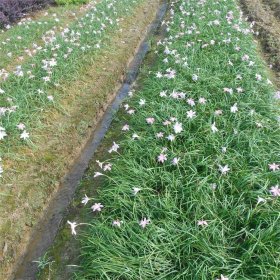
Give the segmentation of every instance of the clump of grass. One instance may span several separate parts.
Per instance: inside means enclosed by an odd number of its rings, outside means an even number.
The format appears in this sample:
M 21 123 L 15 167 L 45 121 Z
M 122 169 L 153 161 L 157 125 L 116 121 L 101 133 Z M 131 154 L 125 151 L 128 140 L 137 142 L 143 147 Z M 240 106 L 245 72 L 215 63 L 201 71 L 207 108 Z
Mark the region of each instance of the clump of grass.
M 171 2 L 170 18 L 166 20 L 168 35 L 157 44 L 156 51 L 157 59 L 152 67 L 143 71 L 140 81 L 140 87 L 128 101 L 118 118 L 122 125 L 123 138 L 108 148 L 109 154 L 107 162 L 113 164 L 110 173 L 103 162 L 92 177 L 103 176 L 104 182 L 96 197 L 82 200 L 84 204 L 92 205 L 88 215 L 96 214 L 91 225 L 84 230 L 79 229 L 82 251 L 79 271 L 75 279 L 254 279 L 278 279 L 280 274 L 278 241 L 280 236 L 279 223 L 279 131 L 278 110 L 273 96 L 275 90 L 269 81 L 264 63 L 258 55 L 250 28 L 241 18 L 235 1 L 199 1 L 191 0 Z M 80 224 L 72 224 L 72 230 L 76 228 Z

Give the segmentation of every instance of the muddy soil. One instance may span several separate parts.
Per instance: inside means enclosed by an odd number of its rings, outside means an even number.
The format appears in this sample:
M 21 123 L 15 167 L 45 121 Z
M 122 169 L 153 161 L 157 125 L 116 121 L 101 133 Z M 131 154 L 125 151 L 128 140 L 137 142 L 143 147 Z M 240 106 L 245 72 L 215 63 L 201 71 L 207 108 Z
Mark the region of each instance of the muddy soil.
M 244 13 L 248 18 L 249 22 L 255 22 L 254 29 L 256 33 L 258 41 L 259 41 L 262 48 L 263 54 L 266 60 L 274 72 L 275 76 L 274 81 L 278 87 L 280 84 L 280 0 L 240 0 L 241 7 Z

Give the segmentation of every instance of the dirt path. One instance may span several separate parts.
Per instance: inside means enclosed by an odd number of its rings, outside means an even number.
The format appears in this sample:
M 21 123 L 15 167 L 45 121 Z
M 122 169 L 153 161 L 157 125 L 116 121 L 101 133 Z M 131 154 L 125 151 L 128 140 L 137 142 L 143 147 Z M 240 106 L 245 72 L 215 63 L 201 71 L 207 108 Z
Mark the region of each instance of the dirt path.
M 271 65 L 275 73 L 276 79 L 274 79 L 275 83 L 280 87 L 280 2 L 277 0 L 240 0 L 241 6 L 245 14 L 251 22 L 255 22 L 254 30 L 259 33 L 258 39 L 262 47 L 265 58 L 270 66 Z
M 145 33 L 147 27 L 154 18 L 159 2 L 159 0 L 143 1 L 129 17 L 123 19 L 120 27 L 123 31 L 108 35 L 108 47 L 100 52 L 98 56 L 93 58 L 80 74 L 78 79 L 70 84 L 61 85 L 62 94 L 66 94 L 62 105 L 64 110 L 51 109 L 42 120 L 44 125 L 33 133 L 38 137 L 33 141 L 36 145 L 36 150 L 26 147 L 20 151 L 22 161 L 11 162 L 8 171 L 10 180 L 6 182 L 4 187 L 10 190 L 5 197 L 1 197 L 1 204 L 6 206 L 1 209 L 0 220 L 0 231 L 1 235 L 0 244 L 0 279 L 9 279 L 15 268 L 14 264 L 19 262 L 25 252 L 35 225 L 41 219 L 46 208 L 60 187 L 60 181 L 72 165 L 89 139 L 92 132 L 119 86 L 128 63 L 133 55 Z

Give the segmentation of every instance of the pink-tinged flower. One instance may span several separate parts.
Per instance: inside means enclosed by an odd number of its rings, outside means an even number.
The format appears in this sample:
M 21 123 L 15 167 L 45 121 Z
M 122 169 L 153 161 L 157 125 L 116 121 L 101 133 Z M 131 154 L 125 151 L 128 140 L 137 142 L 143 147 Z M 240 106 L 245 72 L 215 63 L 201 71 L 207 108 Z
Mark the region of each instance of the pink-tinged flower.
M 139 225 L 144 229 L 147 225 L 151 223 L 150 219 L 144 218 L 139 222 Z
M 190 119 L 194 119 L 192 118 L 196 117 L 196 112 L 192 110 L 188 111 L 187 112 L 187 117 Z
M 29 138 L 29 134 L 30 133 L 26 132 L 26 130 L 25 130 L 21 133 L 20 138 L 21 139 L 25 140 Z
M 189 98 L 188 100 L 187 98 L 187 102 L 190 106 L 194 107 L 192 106 L 195 106 L 195 101 L 193 99 Z
M 273 186 L 271 187 L 270 192 L 272 195 L 273 196 L 277 197 L 280 196 L 280 190 L 278 185 Z
M 129 125 L 127 124 L 122 127 L 122 131 L 129 131 Z
M 113 144 L 111 148 L 108 152 L 110 152 L 108 153 L 117 152 L 118 148 L 119 150 L 119 145 L 114 142 L 113 143 Z
M 211 129 L 213 133 L 216 133 L 218 130 L 215 124 L 215 122 L 211 125 Z
M 159 161 L 157 162 L 164 163 L 167 159 L 167 155 L 165 154 L 160 154 L 157 159 Z
M 275 163 L 271 163 L 273 164 L 269 164 L 269 168 L 272 172 L 273 171 L 279 170 L 279 167 L 280 165 Z
M 231 113 L 236 113 L 238 110 L 237 103 L 235 103 L 230 109 Z
M 67 222 L 70 226 L 71 227 L 71 231 L 72 235 L 76 235 L 77 234 L 75 228 L 79 225 L 75 222 L 73 222 L 67 221 Z
M 198 220 L 197 223 L 198 226 L 208 226 L 208 222 L 204 220 Z
M 175 157 L 172 161 L 173 166 L 174 165 L 178 165 L 178 164 L 180 160 L 180 158 Z
M 148 118 L 146 118 L 146 122 L 149 124 L 153 124 L 155 120 L 154 118 L 150 117 Z
M 280 99 L 280 91 L 278 91 L 276 92 L 274 97 L 276 98 L 274 99 Z
M 137 194 L 141 189 L 142 188 L 134 187 L 132 190 L 134 196 L 137 195 Z
M 248 61 L 250 57 L 246 54 L 242 57 L 242 61 Z
M 96 177 L 104 175 L 104 174 L 99 172 L 95 172 L 93 177 L 96 178 Z
M 182 132 L 183 128 L 182 129 L 182 124 L 177 122 L 176 122 L 174 126 L 173 127 L 175 134 L 177 134 L 181 132 Z
M 124 222 L 119 220 L 114 220 L 112 223 L 113 226 L 117 227 L 121 227 L 121 224 Z
M 109 163 L 105 165 L 103 169 L 105 171 L 109 170 L 110 171 L 111 171 L 112 165 L 113 164 Z
M 97 211 L 100 212 L 104 206 L 100 203 L 94 203 L 96 204 L 92 205 L 91 210 L 92 208 L 93 212 Z
M 206 104 L 206 99 L 202 97 L 198 99 L 200 100 L 198 102 L 201 104 Z
M 163 125 L 166 126 L 170 125 L 172 123 L 168 120 L 167 120 L 163 122 Z
M 23 123 L 19 123 L 17 126 L 18 129 L 20 130 L 24 130 L 25 126 Z
M 224 175 L 226 174 L 230 171 L 230 167 L 229 169 L 228 165 L 223 166 L 219 165 L 219 170 L 223 176 Z
M 86 205 L 90 199 L 91 198 L 87 198 L 89 197 L 85 194 L 85 195 L 81 202 L 82 204 Z

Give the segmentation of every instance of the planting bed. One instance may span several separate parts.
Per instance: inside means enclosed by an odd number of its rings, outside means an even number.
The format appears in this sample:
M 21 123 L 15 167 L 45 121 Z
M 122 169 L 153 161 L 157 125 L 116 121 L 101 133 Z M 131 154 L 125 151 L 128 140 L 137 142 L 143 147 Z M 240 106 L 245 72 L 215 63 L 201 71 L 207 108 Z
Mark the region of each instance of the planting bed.
M 99 154 L 100 158 L 86 175 L 81 187 L 85 194 L 79 205 L 85 204 L 86 217 L 72 218 L 67 225 L 80 240 L 82 249 L 79 263 L 68 262 L 72 265 L 78 264 L 74 279 L 278 279 L 280 274 L 278 241 L 280 236 L 279 225 L 279 155 L 279 93 L 271 82 L 264 63 L 260 57 L 249 25 L 245 23 L 240 15 L 235 1 L 209 1 L 181 1 L 171 2 L 170 18 L 166 20 L 168 35 L 157 43 L 155 65 L 144 69 L 135 91 L 123 106 L 123 110 L 118 114 L 113 128 Z M 93 191 L 99 186 L 97 194 Z
M 1 179 L 0 194 L 1 203 L 0 226 L 0 278 L 9 279 L 24 253 L 32 232 L 58 189 L 62 178 L 67 172 L 87 142 L 93 130 L 122 80 L 124 72 L 150 22 L 151 22 L 157 9 L 158 1 L 103 0 L 92 2 L 82 8 L 71 6 L 63 8 L 66 13 L 59 13 L 61 8 L 58 8 L 57 18 L 62 20 L 58 22 L 51 17 L 46 19 L 42 10 L 29 26 L 39 33 L 35 35 L 24 25 L 16 26 L 1 34 L 5 38 L 15 39 L 13 35 L 23 30 L 26 34 L 24 44 L 17 43 L 18 49 L 16 55 L 8 58 L 1 66 L 6 68 L 0 72 L 1 135 L 0 166 Z M 25 48 L 30 48 L 30 44 L 37 51 L 31 55 L 23 55 L 23 59 L 18 60 L 18 55 L 25 52 Z M 8 40 L 2 49 L 4 53 L 13 47 L 14 42 L 9 45 Z M 32 35 L 38 46 L 34 47 L 31 39 L 27 38 Z M 48 21 L 45 27 L 37 23 L 41 21 Z M 52 32 L 45 32 L 51 28 Z

